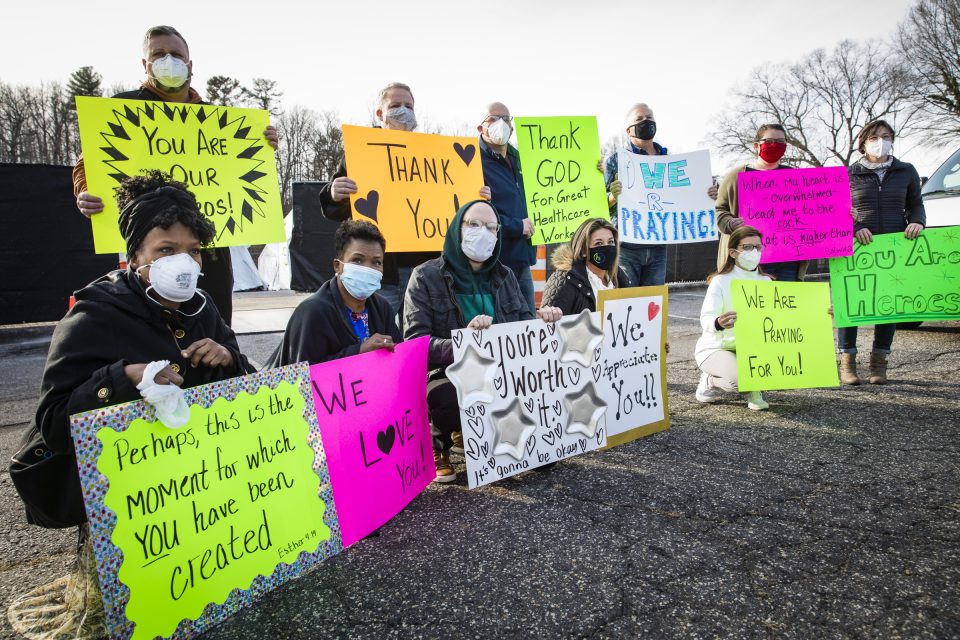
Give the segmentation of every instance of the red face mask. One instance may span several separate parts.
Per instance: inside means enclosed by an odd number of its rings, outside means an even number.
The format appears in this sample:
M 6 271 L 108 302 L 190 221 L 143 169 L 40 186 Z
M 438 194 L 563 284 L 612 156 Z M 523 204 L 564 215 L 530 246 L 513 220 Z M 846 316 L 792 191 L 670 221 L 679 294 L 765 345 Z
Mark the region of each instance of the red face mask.
M 770 164 L 776 163 L 782 158 L 786 151 L 787 147 L 787 143 L 775 142 L 764 142 L 760 144 L 759 155 L 761 159 Z

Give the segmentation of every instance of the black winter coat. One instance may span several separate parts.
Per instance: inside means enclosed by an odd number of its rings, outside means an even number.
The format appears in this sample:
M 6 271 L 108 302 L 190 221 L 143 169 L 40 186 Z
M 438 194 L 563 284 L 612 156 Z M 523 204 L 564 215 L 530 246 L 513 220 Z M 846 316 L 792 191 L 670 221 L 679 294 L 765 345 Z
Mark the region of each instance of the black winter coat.
M 72 467 L 67 486 L 48 486 L 50 492 L 63 493 L 82 503 L 70 429 L 70 416 L 90 410 L 141 399 L 140 393 L 123 372 L 126 365 L 168 359 L 184 380 L 184 389 L 243 375 L 253 370 L 239 349 L 234 333 L 222 320 L 209 295 L 200 291 L 204 305 L 198 314 L 192 317 L 162 306 L 148 298 L 139 278 L 132 270 L 112 272 L 75 293 L 76 303 L 55 328 L 42 378 L 39 407 L 14 460 L 30 466 L 31 456 L 44 454 L 43 449 L 70 458 Z M 226 347 L 233 355 L 234 365 L 228 368 L 192 367 L 180 352 L 202 338 L 209 338 Z M 193 313 L 200 308 L 201 298 L 196 296 L 180 307 L 184 313 Z M 35 520 L 28 504 L 28 521 L 43 523 L 42 513 Z M 43 478 L 34 477 L 32 482 L 42 482 Z
M 446 268 L 446 259 L 442 256 L 425 263 L 414 269 L 406 293 L 403 306 L 403 331 L 405 341 L 422 336 L 430 336 L 428 368 L 432 370 L 444 369 L 453 362 L 452 330 L 465 328 L 472 318 L 465 319 L 455 294 L 453 277 Z M 491 272 L 491 286 L 494 302 L 495 322 L 499 324 L 523 320 L 530 320 L 534 317 L 520 291 L 514 272 L 498 262 Z M 431 378 L 436 377 L 433 371 Z
M 335 276 L 323 284 L 320 289 L 300 304 L 291 316 L 279 348 L 274 352 L 269 366 L 274 367 L 305 361 L 314 364 L 342 358 L 358 354 L 361 344 L 347 318 L 345 307 Z M 394 319 L 394 313 L 386 299 L 375 294 L 366 300 L 365 307 L 368 313 L 369 332 L 390 335 L 396 343 L 403 339 Z
M 873 234 L 903 232 L 910 223 L 926 224 L 925 210 L 922 202 L 920 178 L 914 166 L 894 158 L 881 183 L 876 172 L 863 166 L 859 161 L 849 167 L 850 182 L 855 232 L 865 228 Z
M 586 262 L 582 259 L 574 260 L 569 245 L 564 245 L 555 250 L 551 261 L 556 269 L 545 283 L 541 306 L 554 306 L 560 308 L 564 315 L 577 314 L 586 309 L 592 312 L 597 310 L 597 303 L 588 276 Z M 623 269 L 618 269 L 617 286 L 621 288 L 631 286 L 631 282 Z

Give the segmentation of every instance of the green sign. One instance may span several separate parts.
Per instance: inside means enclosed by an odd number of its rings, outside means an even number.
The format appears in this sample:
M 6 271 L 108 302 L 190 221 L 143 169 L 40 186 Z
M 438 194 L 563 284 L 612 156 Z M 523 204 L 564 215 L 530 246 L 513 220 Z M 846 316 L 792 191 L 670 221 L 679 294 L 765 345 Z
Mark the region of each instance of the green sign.
M 516 118 L 515 123 L 522 168 L 523 181 L 529 217 L 534 226 L 533 244 L 542 245 L 569 241 L 576 229 L 587 219 L 601 217 L 608 220 L 609 212 L 603 174 L 597 167 L 601 154 L 596 118 L 590 117 L 562 117 Z
M 882 324 L 909 321 L 960 320 L 960 226 L 924 230 L 915 240 L 906 239 L 902 233 L 877 235 L 869 245 L 855 244 L 854 256 L 830 259 L 830 275 L 836 324 L 841 327 L 869 324 Z
M 740 392 L 839 386 L 831 319 L 829 313 L 829 289 L 827 283 L 810 283 L 743 280 L 733 280 L 731 287 L 731 296 L 737 316 L 735 325 L 739 388 Z

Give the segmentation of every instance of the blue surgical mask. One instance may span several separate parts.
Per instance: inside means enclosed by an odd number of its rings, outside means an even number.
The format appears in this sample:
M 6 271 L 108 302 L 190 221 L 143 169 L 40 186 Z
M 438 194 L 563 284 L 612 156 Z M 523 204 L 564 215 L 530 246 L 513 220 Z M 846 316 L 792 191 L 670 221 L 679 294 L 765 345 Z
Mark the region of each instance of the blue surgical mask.
M 349 294 L 358 300 L 366 300 L 381 288 L 382 273 L 375 269 L 352 263 L 342 263 L 344 268 L 338 277 Z

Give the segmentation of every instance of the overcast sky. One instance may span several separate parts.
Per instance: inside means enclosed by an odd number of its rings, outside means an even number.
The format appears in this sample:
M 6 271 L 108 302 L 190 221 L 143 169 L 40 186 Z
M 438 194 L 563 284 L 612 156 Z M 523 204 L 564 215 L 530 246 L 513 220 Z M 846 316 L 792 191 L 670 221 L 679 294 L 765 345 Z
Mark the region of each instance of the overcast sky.
M 310 2 L 234 0 L 230 2 L 174 1 L 139 3 L 113 1 L 51 2 L 18 2 L 5 9 L 7 29 L 0 42 L 1 80 L 18 84 L 65 79 L 79 66 L 92 65 L 104 78 L 104 87 L 122 84 L 132 89 L 142 78 L 141 37 L 152 24 L 172 24 L 186 36 L 194 63 L 194 86 L 202 92 L 210 75 L 228 75 L 247 83 L 255 76 L 276 79 L 284 92 L 283 105 L 338 111 L 345 123 L 368 124 L 370 107 L 379 88 L 394 79 L 412 85 L 419 119 L 451 127 L 477 124 L 488 101 L 504 101 L 515 115 L 597 115 L 601 141 L 621 131 L 625 110 L 636 101 L 648 102 L 658 121 L 658 141 L 677 152 L 703 148 L 715 116 L 732 100 L 732 90 L 757 64 L 795 60 L 817 47 L 831 47 L 842 39 L 891 38 L 910 4 L 909 0 L 806 0 L 798 3 L 775 0 L 678 0 L 656 3 L 639 0 L 491 0 L 470 3 L 447 0 Z M 903 142 L 894 152 L 927 175 L 953 150 L 921 151 Z M 714 155 L 715 174 L 731 163 Z

